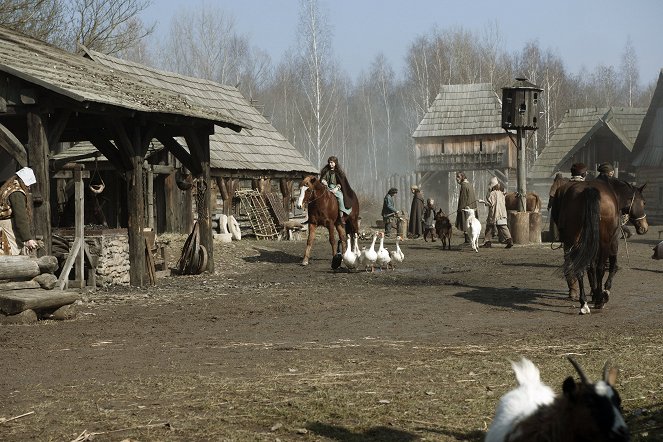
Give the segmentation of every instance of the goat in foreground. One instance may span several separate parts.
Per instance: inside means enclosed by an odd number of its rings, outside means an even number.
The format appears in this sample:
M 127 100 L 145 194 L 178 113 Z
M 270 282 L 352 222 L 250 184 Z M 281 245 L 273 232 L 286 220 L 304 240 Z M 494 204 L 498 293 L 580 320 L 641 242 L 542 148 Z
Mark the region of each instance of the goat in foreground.
M 486 436 L 485 442 L 513 442 L 536 441 L 560 442 L 599 441 L 629 441 L 629 432 L 621 412 L 621 400 L 614 386 L 618 371 L 615 367 L 608 369 L 608 364 L 604 367 L 603 380 L 591 383 L 578 364 L 572 357 L 568 358 L 580 376 L 580 382 L 576 383 L 570 375 L 563 383 L 563 394 L 555 399 L 550 388 L 540 382 L 539 372 L 532 362 L 524 358 L 520 363 L 512 363 L 519 386 L 502 397 L 498 405 L 494 421 Z

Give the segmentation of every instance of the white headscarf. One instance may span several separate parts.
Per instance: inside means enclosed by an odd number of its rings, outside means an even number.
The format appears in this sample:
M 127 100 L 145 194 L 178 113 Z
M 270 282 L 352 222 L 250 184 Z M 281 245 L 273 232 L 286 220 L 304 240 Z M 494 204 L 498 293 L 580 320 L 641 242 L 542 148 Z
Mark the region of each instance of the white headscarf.
M 21 179 L 26 186 L 29 186 L 36 183 L 36 178 L 32 169 L 28 167 L 25 167 L 16 172 L 17 176 Z

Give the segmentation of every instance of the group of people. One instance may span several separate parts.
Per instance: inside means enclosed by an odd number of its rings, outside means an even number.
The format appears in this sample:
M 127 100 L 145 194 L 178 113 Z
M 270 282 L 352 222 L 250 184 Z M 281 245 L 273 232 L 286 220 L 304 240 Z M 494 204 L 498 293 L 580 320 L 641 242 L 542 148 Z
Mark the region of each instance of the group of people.
M 511 248 L 513 243 L 507 223 L 507 213 L 504 193 L 504 189 L 495 176 L 491 178 L 485 199 L 478 199 L 473 187 L 469 182 L 464 172 L 458 172 L 455 177 L 459 187 L 458 207 L 455 224 L 456 228 L 464 232 L 465 243 L 469 243 L 470 239 L 466 231 L 467 215 L 461 209 L 466 208 L 474 209 L 476 218 L 478 216 L 478 202 L 488 206 L 488 215 L 486 220 L 485 241 L 481 247 L 492 247 L 492 239 L 494 235 L 498 235 L 499 241 L 506 244 L 506 248 Z M 408 234 L 410 238 L 416 239 L 423 235 L 425 240 L 427 232 L 434 232 L 436 210 L 434 200 L 430 198 L 424 202 L 423 193 L 419 187 L 415 185 L 410 188 L 413 195 L 408 226 Z M 399 213 L 394 204 L 394 197 L 398 192 L 398 188 L 390 188 L 384 199 L 382 213 L 386 235 L 390 234 Z M 435 235 L 432 233 L 432 241 L 435 241 Z

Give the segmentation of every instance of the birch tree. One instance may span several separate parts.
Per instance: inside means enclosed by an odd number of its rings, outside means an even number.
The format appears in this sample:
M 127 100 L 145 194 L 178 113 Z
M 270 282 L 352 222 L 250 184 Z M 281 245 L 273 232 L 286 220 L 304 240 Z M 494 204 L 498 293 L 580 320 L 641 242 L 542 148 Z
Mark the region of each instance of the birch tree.
M 305 99 L 303 105 L 298 107 L 299 116 L 306 139 L 306 156 L 314 165 L 321 166 L 330 146 L 334 134 L 336 119 L 339 109 L 339 100 L 337 86 L 338 74 L 333 58 L 333 53 L 331 45 L 331 31 L 324 15 L 321 11 L 317 0 L 301 0 L 301 4 L 299 28 L 299 55 L 302 61 L 302 70 L 300 78 L 301 89 Z
M 624 86 L 626 104 L 630 107 L 634 107 L 634 101 L 638 93 L 639 75 L 639 71 L 637 65 L 637 55 L 630 36 L 627 39 L 621 61 L 621 72 L 620 72 Z

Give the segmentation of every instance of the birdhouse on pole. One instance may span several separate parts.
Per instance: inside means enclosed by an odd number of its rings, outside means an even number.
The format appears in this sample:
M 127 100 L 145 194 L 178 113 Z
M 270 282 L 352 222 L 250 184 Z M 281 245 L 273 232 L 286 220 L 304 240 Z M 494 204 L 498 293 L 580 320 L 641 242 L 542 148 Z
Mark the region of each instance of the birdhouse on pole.
M 531 83 L 526 78 L 517 78 L 513 86 L 503 88 L 502 101 L 502 127 L 506 130 L 515 130 L 519 129 L 530 130 L 534 130 L 538 129 L 538 120 L 539 110 L 538 106 L 540 95 L 542 89 Z
M 502 103 L 502 128 L 511 135 L 511 131 L 516 131 L 516 138 L 514 142 L 517 148 L 517 192 L 519 203 L 519 210 L 514 216 L 512 235 L 515 243 L 528 243 L 530 237 L 540 233 L 530 231 L 530 214 L 526 210 L 526 194 L 527 160 L 524 147 L 525 134 L 527 130 L 537 130 L 539 111 L 538 105 L 542 89 L 531 83 L 525 78 L 517 78 L 513 86 L 503 88 Z

